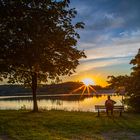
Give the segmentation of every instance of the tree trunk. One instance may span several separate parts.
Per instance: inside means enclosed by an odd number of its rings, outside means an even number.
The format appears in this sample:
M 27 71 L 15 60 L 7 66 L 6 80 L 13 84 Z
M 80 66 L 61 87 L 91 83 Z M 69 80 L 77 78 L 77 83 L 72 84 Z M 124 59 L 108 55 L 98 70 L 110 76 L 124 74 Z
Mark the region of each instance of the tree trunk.
M 33 112 L 38 112 L 37 98 L 36 96 L 37 84 L 37 74 L 35 71 L 32 75 L 32 88 L 33 102 Z

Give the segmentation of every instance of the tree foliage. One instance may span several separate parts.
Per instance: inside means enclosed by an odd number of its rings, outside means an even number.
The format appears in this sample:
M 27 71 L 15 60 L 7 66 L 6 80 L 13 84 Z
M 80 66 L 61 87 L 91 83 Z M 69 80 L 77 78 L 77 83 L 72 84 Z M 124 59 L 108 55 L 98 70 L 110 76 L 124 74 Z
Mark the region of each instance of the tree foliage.
M 128 103 L 135 111 L 140 112 L 140 48 L 138 52 L 138 53 L 135 57 L 135 58 L 130 61 L 130 65 L 131 64 L 133 65 L 131 75 L 132 79 L 131 77 L 131 84 L 129 88 L 130 88 L 128 91 L 128 95 L 131 97 L 128 99 Z
M 114 88 L 116 91 L 120 88 L 118 87 L 124 87 L 128 86 L 130 78 L 131 77 L 127 75 L 121 76 L 123 75 L 115 76 L 111 75 L 113 76 L 108 76 L 108 82 L 107 80 L 108 83 L 110 88 Z
M 129 76 L 125 75 L 126 76 L 109 76 L 109 81 L 107 82 L 111 85 L 109 86 L 115 89 L 119 89 L 119 87 L 125 87 L 125 91 L 127 96 L 126 102 L 130 108 L 137 112 L 140 112 L 140 48 L 139 51 L 137 55 L 130 61 L 131 62 L 129 63 L 133 65 L 131 74 Z
M 48 79 L 53 79 L 57 78 L 62 75 L 71 75 L 79 63 L 79 59 L 85 56 L 84 52 L 79 50 L 75 47 L 79 38 L 79 34 L 77 33 L 77 29 L 84 28 L 84 23 L 80 22 L 73 24 L 72 20 L 76 15 L 77 13 L 75 9 L 69 9 L 69 0 L 56 1 L 52 0 L 18 0 L 0 0 L 0 46 L 0 75 L 3 79 L 8 78 L 10 83 L 25 83 L 23 84 L 32 88 L 34 97 L 36 97 L 36 92 L 37 84 L 41 82 L 47 82 Z

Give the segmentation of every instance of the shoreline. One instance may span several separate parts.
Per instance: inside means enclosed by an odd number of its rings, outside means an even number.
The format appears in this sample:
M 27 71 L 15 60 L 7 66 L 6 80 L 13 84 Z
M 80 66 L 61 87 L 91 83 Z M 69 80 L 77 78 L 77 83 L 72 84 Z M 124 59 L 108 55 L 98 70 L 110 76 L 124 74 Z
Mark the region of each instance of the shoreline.
M 52 93 L 52 94 L 44 92 L 37 92 L 37 94 L 35 95 L 40 96 L 53 96 L 51 97 L 56 96 L 77 96 L 82 94 L 80 93 Z M 90 93 L 90 95 L 86 92 L 81 96 L 89 96 L 104 95 L 120 95 L 124 96 L 125 95 L 115 93 L 113 92 L 104 92 Z M 25 96 L 32 96 L 32 93 L 30 92 L 26 92 L 24 93 L 7 94 L 0 94 L 0 97 L 6 96 L 5 97 L 7 96 L 11 97 L 18 96 L 20 97 Z

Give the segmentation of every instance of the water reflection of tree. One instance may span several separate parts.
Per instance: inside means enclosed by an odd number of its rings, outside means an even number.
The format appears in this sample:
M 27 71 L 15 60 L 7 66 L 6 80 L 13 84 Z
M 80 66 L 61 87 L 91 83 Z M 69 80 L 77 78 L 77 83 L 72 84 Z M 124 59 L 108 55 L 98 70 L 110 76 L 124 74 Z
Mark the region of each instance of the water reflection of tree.
M 50 100 L 52 104 L 56 104 L 61 106 L 62 104 L 63 106 L 63 101 L 61 100 Z
M 102 95 L 100 94 L 96 94 L 95 97 L 98 98 L 102 97 Z

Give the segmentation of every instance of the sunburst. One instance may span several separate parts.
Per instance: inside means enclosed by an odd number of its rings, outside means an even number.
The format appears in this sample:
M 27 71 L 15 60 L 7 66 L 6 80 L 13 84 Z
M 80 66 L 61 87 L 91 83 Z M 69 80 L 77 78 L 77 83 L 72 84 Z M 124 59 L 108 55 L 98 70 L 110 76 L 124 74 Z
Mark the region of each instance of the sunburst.
M 86 78 L 82 80 L 83 84 L 83 85 L 79 87 L 76 89 L 75 89 L 71 92 L 72 94 L 76 92 L 81 90 L 82 91 L 81 94 L 82 97 L 85 93 L 86 90 L 89 96 L 90 94 L 91 96 L 91 91 L 95 92 L 93 93 L 97 93 L 97 92 L 92 86 L 93 84 L 94 86 L 94 84 L 93 80 L 89 78 Z

